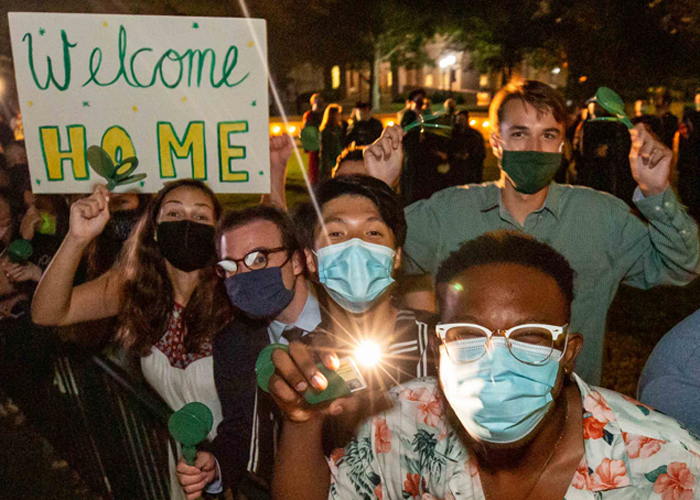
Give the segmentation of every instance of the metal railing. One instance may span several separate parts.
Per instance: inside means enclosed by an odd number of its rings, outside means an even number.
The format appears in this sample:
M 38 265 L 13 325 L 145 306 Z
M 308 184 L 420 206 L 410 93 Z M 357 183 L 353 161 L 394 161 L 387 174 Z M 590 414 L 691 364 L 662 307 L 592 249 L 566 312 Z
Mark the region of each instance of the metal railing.
M 54 357 L 55 390 L 51 391 L 56 418 L 60 423 L 48 438 L 57 441 L 65 458 L 93 491 L 105 499 L 124 500 L 165 500 L 170 498 L 169 456 L 175 464 L 175 445 L 168 433 L 167 422 L 172 411 L 145 382 L 136 380 L 126 370 L 104 355 L 82 357 L 69 352 L 61 352 Z

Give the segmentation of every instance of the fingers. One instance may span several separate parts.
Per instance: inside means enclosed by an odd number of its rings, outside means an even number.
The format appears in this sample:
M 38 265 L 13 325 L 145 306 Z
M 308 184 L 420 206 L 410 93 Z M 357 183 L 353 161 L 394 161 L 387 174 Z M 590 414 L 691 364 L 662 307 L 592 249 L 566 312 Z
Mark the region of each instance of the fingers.
M 105 186 L 101 184 L 97 184 L 94 189 L 92 197 L 96 196 L 107 202 L 109 201 L 110 193 Z
M 211 453 L 199 451 L 196 455 L 195 464 L 195 468 L 199 468 L 203 471 L 210 471 L 214 469 L 216 464 L 216 461 L 214 457 Z
M 340 364 L 338 356 L 335 350 L 333 341 L 326 335 L 315 335 L 312 341 L 312 345 L 318 355 L 326 367 L 332 370 L 337 370 Z
M 399 149 L 401 145 L 403 137 L 403 132 L 400 126 L 396 124 L 386 128 L 383 135 L 387 135 L 391 143 L 394 150 Z
M 273 397 L 286 406 L 295 406 L 302 402 L 298 393 L 282 378 L 278 374 L 274 374 L 269 378 L 268 387 Z
M 91 219 L 99 216 L 108 204 L 104 196 L 97 197 L 91 196 L 91 197 L 79 200 L 73 205 L 84 218 Z
M 299 392 L 304 392 L 310 385 L 318 390 L 324 390 L 327 386 L 327 381 L 323 375 L 319 372 L 315 364 L 312 351 L 305 345 L 300 342 L 292 342 L 289 347 L 289 353 L 279 349 L 274 351 L 272 355 L 272 360 L 276 368 L 278 374 L 293 388 Z

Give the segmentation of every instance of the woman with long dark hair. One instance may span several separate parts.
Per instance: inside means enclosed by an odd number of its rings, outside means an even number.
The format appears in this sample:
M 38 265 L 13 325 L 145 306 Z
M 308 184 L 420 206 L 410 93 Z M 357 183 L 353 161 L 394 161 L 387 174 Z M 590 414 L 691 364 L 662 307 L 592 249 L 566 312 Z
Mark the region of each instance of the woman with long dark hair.
M 221 214 L 221 207 L 213 192 L 202 182 L 186 179 L 168 183 L 157 195 L 124 246 L 118 265 L 92 281 L 73 287 L 74 276 L 82 255 L 94 239 L 101 234 L 110 218 L 108 192 L 100 185 L 90 198 L 80 199 L 71 206 L 70 229 L 37 289 L 32 307 L 33 321 L 46 325 L 67 325 L 114 316 L 118 317 L 117 338 L 141 357 L 141 366 L 146 379 L 175 411 L 193 400 L 203 402 L 213 411 L 215 422 L 210 438 L 216 435 L 216 425 L 221 419 L 221 408 L 214 383 L 211 338 L 230 319 L 230 302 L 215 272 L 214 225 Z M 172 493 L 178 496 L 180 488 L 174 487 Z

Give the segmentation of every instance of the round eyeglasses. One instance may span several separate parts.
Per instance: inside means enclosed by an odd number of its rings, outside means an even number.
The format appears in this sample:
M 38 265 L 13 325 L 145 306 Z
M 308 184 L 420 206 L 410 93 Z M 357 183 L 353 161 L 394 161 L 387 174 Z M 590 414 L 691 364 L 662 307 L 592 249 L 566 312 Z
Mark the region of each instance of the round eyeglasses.
M 486 352 L 488 343 L 496 344 L 504 342 L 512 356 L 519 361 L 531 365 L 541 365 L 547 362 L 555 350 L 555 343 L 562 334 L 566 336 L 563 350 L 559 352 L 558 361 L 562 358 L 568 344 L 568 324 L 563 326 L 556 326 L 544 324 L 525 324 L 506 329 L 491 330 L 480 325 L 468 323 L 437 324 L 436 330 L 442 341 L 449 357 L 456 363 L 468 363 L 480 359 Z
M 227 259 L 220 261 L 216 264 L 216 270 L 218 275 L 222 278 L 227 278 L 236 275 L 239 270 L 239 265 L 242 264 L 251 271 L 261 270 L 267 268 L 269 261 L 269 255 L 288 250 L 284 247 L 276 247 L 278 248 L 254 250 L 250 252 L 241 259 Z M 288 257 L 279 267 L 283 266 L 290 260 L 291 256 Z

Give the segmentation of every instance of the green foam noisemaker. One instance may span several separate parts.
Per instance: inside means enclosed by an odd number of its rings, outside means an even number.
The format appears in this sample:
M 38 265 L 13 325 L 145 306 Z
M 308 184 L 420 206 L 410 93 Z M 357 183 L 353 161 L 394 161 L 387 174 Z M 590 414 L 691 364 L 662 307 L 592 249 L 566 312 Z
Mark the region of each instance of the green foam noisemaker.
M 115 166 L 110 156 L 101 148 L 93 145 L 88 148 L 87 153 L 87 158 L 90 165 L 96 173 L 107 180 L 107 190 L 112 191 L 118 186 L 130 184 L 141 181 L 147 177 L 146 173 L 131 175 L 139 164 L 137 157 L 128 157 Z
M 633 129 L 633 124 L 625 112 L 623 100 L 621 98 L 616 92 L 609 88 L 605 87 L 600 87 L 596 93 L 596 102 L 607 111 L 613 115 L 617 121 L 621 122 L 629 129 Z M 597 118 L 592 121 L 601 120 Z
M 405 134 L 417 128 L 420 128 L 420 132 L 425 132 L 425 129 L 438 129 L 450 131 L 454 128 L 451 126 L 431 122 L 442 118 L 446 113 L 445 109 L 434 113 L 424 115 L 418 114 L 418 119 L 402 128 L 404 134 Z
M 320 145 L 319 141 L 320 135 L 319 129 L 315 126 L 309 125 L 304 127 L 301 131 L 300 136 L 301 143 L 303 148 L 307 151 L 311 151 L 315 152 L 320 150 Z
M 187 404 L 179 410 L 173 413 L 169 419 L 168 426 L 170 433 L 174 440 L 182 444 L 183 452 L 187 465 L 193 466 L 195 462 L 196 452 L 196 445 L 205 440 L 213 427 L 213 415 L 210 409 L 204 404 L 197 402 L 193 402 Z
M 31 242 L 23 239 L 17 239 L 10 243 L 6 251 L 10 261 L 14 263 L 25 263 L 33 253 L 33 247 Z
M 328 381 L 328 385 L 326 389 L 320 392 L 310 389 L 305 392 L 304 397 L 307 402 L 312 405 L 350 395 L 351 393 L 350 389 L 343 378 L 336 372 L 327 368 L 321 363 L 317 363 L 317 367 L 321 373 L 325 376 Z M 269 382 L 270 378 L 275 372 L 275 367 L 272 361 L 272 354 L 274 350 L 279 349 L 289 352 L 288 346 L 284 344 L 272 344 L 267 346 L 261 351 L 257 360 L 255 369 L 259 387 L 264 391 L 269 393 Z

